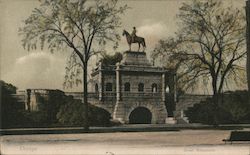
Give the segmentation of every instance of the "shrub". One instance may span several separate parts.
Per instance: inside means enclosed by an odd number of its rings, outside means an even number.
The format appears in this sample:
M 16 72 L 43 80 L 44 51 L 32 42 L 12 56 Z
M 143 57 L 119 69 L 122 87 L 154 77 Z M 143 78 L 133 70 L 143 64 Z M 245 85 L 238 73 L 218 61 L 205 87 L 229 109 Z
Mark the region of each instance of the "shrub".
M 17 99 L 11 95 L 16 93 L 16 87 L 12 85 L 0 80 L 0 95 L 1 103 L 0 101 L 1 113 L 1 128 L 8 128 L 20 125 L 23 118 L 22 113 L 23 104 L 18 102 Z
M 238 91 L 234 92 L 231 92 L 223 94 L 222 98 L 217 110 L 218 114 L 217 116 L 217 120 L 219 124 L 223 124 L 244 123 L 250 123 L 250 106 L 248 102 L 248 98 L 247 91 Z M 215 115 L 214 109 L 211 97 L 206 100 L 194 105 L 193 107 L 187 108 L 189 109 L 185 111 L 186 116 L 188 117 L 190 122 L 193 123 L 213 124 L 214 120 L 214 113 Z
M 84 107 L 83 102 L 82 104 L 80 100 L 75 100 L 72 102 L 70 102 L 65 105 L 61 106 L 59 111 L 57 114 L 57 118 L 60 124 L 64 126 L 82 126 L 84 123 Z M 90 105 L 89 108 L 89 117 L 90 125 L 93 126 L 109 126 L 110 124 L 110 120 L 111 116 L 110 115 L 106 110 Z

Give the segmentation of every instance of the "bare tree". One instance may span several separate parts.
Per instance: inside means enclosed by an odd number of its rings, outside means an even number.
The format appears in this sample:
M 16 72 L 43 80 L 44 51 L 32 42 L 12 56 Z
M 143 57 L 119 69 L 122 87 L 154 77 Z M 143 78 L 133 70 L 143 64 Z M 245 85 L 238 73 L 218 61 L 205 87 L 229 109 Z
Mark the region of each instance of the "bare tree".
M 126 5 L 118 7 L 117 0 L 109 0 L 105 1 L 97 0 L 92 1 L 82 0 L 41 0 L 39 8 L 35 8 L 30 15 L 25 21 L 25 25 L 19 31 L 23 38 L 22 40 L 23 46 L 29 50 L 34 49 L 39 45 L 43 49 L 44 47 L 48 48 L 52 52 L 56 50 L 66 49 L 71 52 L 80 59 L 83 70 L 83 93 L 84 91 L 83 101 L 85 108 L 84 116 L 86 121 L 85 122 L 84 127 L 87 131 L 89 128 L 88 117 L 87 78 L 88 62 L 91 56 L 96 54 L 97 51 L 93 48 L 93 45 L 104 44 L 108 41 L 114 42 L 116 46 L 119 39 L 119 35 L 116 31 L 121 24 L 120 16 L 127 9 Z
M 215 114 L 219 101 L 219 97 L 223 90 L 225 83 L 229 82 L 237 82 L 237 79 L 244 78 L 245 68 L 241 66 L 240 62 L 246 57 L 245 40 L 245 23 L 243 11 L 230 7 L 226 8 L 221 1 L 211 0 L 202 1 L 194 0 L 190 4 L 184 3 L 183 4 L 178 15 L 180 28 L 176 38 L 170 38 L 166 40 L 161 40 L 155 49 L 153 56 L 164 56 L 169 58 L 170 62 L 174 64 L 173 67 L 179 71 L 179 79 L 184 83 L 186 88 L 197 84 L 200 79 L 206 85 L 210 83 L 212 87 L 215 111 Z M 216 118 L 214 118 L 216 122 Z

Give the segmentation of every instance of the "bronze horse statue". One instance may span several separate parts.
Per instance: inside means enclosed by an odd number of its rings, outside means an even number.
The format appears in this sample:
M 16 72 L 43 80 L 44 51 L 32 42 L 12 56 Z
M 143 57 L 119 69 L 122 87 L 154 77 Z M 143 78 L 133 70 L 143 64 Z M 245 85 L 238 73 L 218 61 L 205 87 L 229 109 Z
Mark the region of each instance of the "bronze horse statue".
M 140 50 L 140 45 L 144 46 L 143 47 L 143 52 L 145 50 L 146 46 L 145 39 L 141 37 L 135 36 L 133 42 L 132 41 L 132 36 L 125 30 L 123 30 L 123 35 L 122 33 L 123 37 L 125 34 L 127 41 L 127 42 L 129 46 L 129 50 L 131 51 L 131 44 L 134 43 L 138 43 L 139 46 L 138 51 Z

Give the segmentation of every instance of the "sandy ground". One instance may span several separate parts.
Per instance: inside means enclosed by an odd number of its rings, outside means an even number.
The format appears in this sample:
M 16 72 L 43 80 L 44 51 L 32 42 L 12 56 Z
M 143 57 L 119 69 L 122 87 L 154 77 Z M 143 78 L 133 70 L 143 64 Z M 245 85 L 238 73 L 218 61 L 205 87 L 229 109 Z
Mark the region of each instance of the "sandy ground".
M 181 130 L 183 131 L 171 132 L 128 132 L 106 133 L 76 134 L 54 134 L 32 135 L 21 135 L 1 136 L 1 154 L 18 154 L 22 155 L 30 154 L 34 155 L 47 154 L 59 155 L 64 154 L 76 154 L 111 155 L 139 154 L 170 155 L 197 155 L 209 155 L 213 154 L 224 155 L 250 155 L 250 143 L 236 143 L 232 145 L 222 143 L 222 139 L 226 138 L 230 135 L 230 130 Z

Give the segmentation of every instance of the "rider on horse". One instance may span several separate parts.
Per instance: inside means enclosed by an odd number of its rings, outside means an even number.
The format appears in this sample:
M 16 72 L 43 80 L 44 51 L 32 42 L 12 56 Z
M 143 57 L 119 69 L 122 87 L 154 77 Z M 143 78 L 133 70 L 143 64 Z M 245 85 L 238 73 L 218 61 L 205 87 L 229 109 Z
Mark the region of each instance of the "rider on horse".
M 136 33 L 136 27 L 133 27 L 133 30 L 131 34 L 132 40 L 133 43 L 135 41 Z
M 139 46 L 138 51 L 140 50 L 140 45 L 144 46 L 143 47 L 143 52 L 146 47 L 145 39 L 136 35 L 136 29 L 137 28 L 133 27 L 133 31 L 132 31 L 131 35 L 125 30 L 124 29 L 122 35 L 125 36 L 126 36 L 127 42 L 129 46 L 129 51 L 131 51 L 131 44 L 134 43 L 138 43 Z

